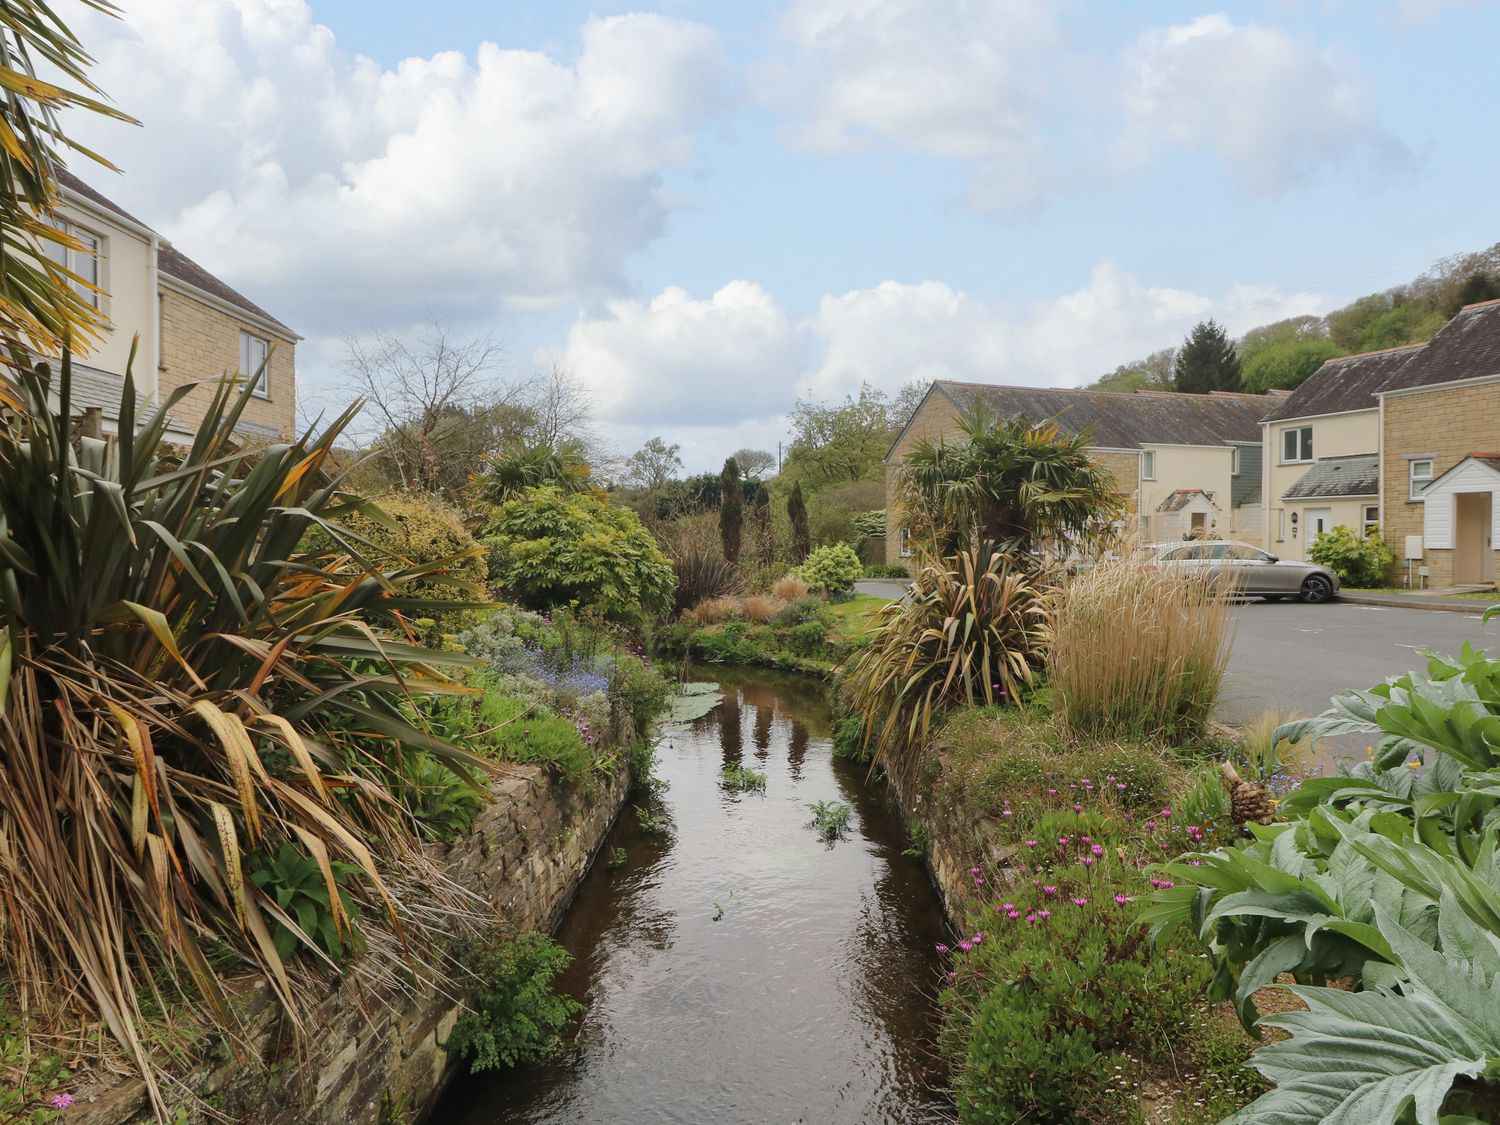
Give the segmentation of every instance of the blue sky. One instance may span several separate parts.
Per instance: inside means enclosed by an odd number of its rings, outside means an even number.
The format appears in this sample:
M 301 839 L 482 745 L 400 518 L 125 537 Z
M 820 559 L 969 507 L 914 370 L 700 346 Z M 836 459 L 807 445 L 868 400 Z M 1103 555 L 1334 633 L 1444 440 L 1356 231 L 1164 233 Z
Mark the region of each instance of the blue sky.
M 1496 104 L 1500 5 L 1477 3 L 1056 4 L 1035 0 L 785 0 L 781 3 L 546 4 L 370 0 L 134 0 L 122 25 L 85 20 L 104 86 L 144 127 L 91 137 L 128 172 L 109 192 L 305 334 L 298 362 L 308 402 L 337 402 L 343 337 L 410 330 L 431 310 L 461 331 L 502 335 L 512 377 L 559 361 L 591 387 L 609 435 L 625 453 L 656 432 L 681 443 L 690 468 L 711 466 L 738 444 L 772 445 L 798 395 L 841 396 L 865 381 L 889 390 L 914 377 L 1073 385 L 1180 338 L 1195 320 L 1213 314 L 1237 330 L 1293 313 L 1318 312 L 1413 276 L 1436 258 L 1500 240 L 1493 195 L 1500 163 L 1483 110 Z

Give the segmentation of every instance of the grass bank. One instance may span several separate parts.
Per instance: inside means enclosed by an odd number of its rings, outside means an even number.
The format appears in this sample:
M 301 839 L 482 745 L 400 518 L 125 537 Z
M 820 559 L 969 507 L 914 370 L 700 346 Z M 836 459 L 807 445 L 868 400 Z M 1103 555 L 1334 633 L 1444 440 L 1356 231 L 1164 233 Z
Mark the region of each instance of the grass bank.
M 884 598 L 860 594 L 834 602 L 812 594 L 791 601 L 756 595 L 745 597 L 726 597 L 703 603 L 657 634 L 658 651 L 712 663 L 754 665 L 828 676 L 838 664 L 867 643 L 873 623 L 872 614 L 888 602 Z

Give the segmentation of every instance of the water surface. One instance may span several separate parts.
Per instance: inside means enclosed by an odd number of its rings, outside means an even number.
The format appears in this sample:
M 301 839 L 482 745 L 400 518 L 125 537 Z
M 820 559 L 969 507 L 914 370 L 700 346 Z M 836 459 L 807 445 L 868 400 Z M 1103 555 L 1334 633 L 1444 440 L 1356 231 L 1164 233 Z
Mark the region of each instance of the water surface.
M 935 1122 L 953 1119 L 933 1045 L 937 1022 L 932 993 L 938 970 L 933 945 L 946 937 L 940 907 L 920 862 L 902 854 L 907 842 L 882 787 L 831 754 L 829 712 L 822 684 L 763 671 L 697 671 L 722 683 L 724 700 L 712 713 L 665 739 L 657 772 L 670 786 L 660 801 L 672 824 L 664 836 L 643 834 L 629 806 L 605 847 L 626 849 L 625 867 L 595 864 L 557 936 L 576 959 L 559 986 L 588 1005 L 576 1031 L 576 1049 L 565 1062 L 515 1074 L 470 1076 L 456 1081 L 431 1119 L 441 1123 L 726 1122 Z M 847 838 L 828 847 L 809 826 L 813 801 L 846 801 L 854 812 Z M 723 765 L 742 764 L 768 775 L 765 793 L 730 794 L 719 784 Z

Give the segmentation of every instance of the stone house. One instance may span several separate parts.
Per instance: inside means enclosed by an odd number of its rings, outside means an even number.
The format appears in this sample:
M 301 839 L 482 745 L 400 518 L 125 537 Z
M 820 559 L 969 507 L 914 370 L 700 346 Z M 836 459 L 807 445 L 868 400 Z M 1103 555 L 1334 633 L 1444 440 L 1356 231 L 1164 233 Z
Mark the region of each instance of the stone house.
M 70 172 L 60 171 L 58 220 L 85 248 L 76 250 L 54 244 L 45 248 L 50 256 L 99 288 L 88 296 L 102 312 L 106 324 L 100 342 L 74 357 L 74 404 L 80 411 L 99 410 L 105 431 L 113 431 L 132 345 L 137 350 L 131 371 L 142 405 L 162 402 L 177 387 L 234 373 L 246 379 L 259 375 L 259 384 L 238 428 L 248 442 L 290 436 L 295 428 L 295 346 L 300 337 L 282 322 L 186 256 L 156 232 Z M 212 386 L 197 387 L 173 409 L 169 433 L 178 440 L 190 440 L 213 392 Z
M 1125 535 L 1135 545 L 1200 535 L 1258 540 L 1262 533 L 1260 420 L 1274 399 L 1268 396 L 1233 394 L 1190 395 L 1161 392 L 1116 392 L 1061 388 L 1034 388 L 942 381 L 933 383 L 886 456 L 887 522 L 886 561 L 899 566 L 912 555 L 895 493 L 900 464 L 919 440 L 955 435 L 960 414 L 981 400 L 1000 417 L 1022 416 L 1036 423 L 1055 422 L 1066 434 L 1090 430 L 1090 453 L 1114 475 L 1129 513 Z

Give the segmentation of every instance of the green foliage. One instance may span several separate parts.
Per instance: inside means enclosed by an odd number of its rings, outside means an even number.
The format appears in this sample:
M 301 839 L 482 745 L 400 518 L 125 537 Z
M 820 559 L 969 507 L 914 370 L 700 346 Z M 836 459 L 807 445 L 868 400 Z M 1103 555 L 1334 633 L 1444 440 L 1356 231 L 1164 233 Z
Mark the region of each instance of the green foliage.
M 1129 393 L 1141 390 L 1171 391 L 1176 389 L 1173 374 L 1176 352 L 1175 346 L 1156 351 L 1140 361 L 1119 365 L 1114 371 L 1096 380 L 1089 389 Z
M 558 444 L 532 444 L 513 447 L 491 458 L 487 472 L 479 483 L 478 494 L 483 503 L 498 505 L 522 498 L 534 488 L 549 487 L 568 495 L 590 491 L 594 486 L 582 445 L 573 441 L 565 441 Z
M 476 982 L 466 1010 L 460 1016 L 443 1047 L 448 1053 L 468 1059 L 471 1072 L 551 1062 L 565 1053 L 564 1031 L 583 1007 L 576 1001 L 553 990 L 552 981 L 572 960 L 566 950 L 543 933 L 532 931 L 458 951 L 454 960 L 472 970 Z
M 888 604 L 878 611 L 871 641 L 853 659 L 844 683 L 853 713 L 864 716 L 864 736 L 876 762 L 893 772 L 909 768 L 924 745 L 934 716 L 949 708 L 1016 702 L 1033 684 L 1050 628 L 1047 599 L 1006 556 L 987 544 L 922 569 L 906 600 Z
M 248 876 L 274 902 L 272 936 L 278 954 L 285 960 L 302 944 L 317 948 L 338 964 L 365 946 L 357 925 L 358 909 L 345 888 L 359 873 L 357 866 L 336 861 L 329 863 L 327 875 L 318 861 L 283 843 L 275 857 L 251 857 Z
M 765 773 L 746 767 L 734 765 L 725 765 L 720 774 L 720 783 L 723 788 L 730 792 L 765 791 L 767 778 Z
M 64 1055 L 51 1052 L 39 1053 L 29 1036 L 27 1023 L 14 1007 L 8 993 L 0 989 L 0 1121 L 17 1125 L 43 1125 L 62 1119 L 52 1100 L 59 1097 L 72 1099 L 66 1091 L 72 1077 Z
M 662 836 L 667 834 L 670 828 L 670 818 L 663 812 L 646 805 L 638 805 L 633 808 L 639 830 L 646 836 Z
M 865 383 L 857 394 L 834 404 L 807 399 L 798 401 L 790 416 L 792 436 L 782 473 L 807 484 L 810 491 L 844 482 L 880 479 L 883 459 L 895 434 L 907 420 L 905 409 Z
M 818 801 L 807 805 L 813 816 L 811 825 L 819 837 L 830 845 L 844 836 L 848 829 L 852 814 L 850 806 L 842 802 L 830 802 Z
M 1255 1018 L 1254 993 L 1285 971 L 1305 986 L 1347 977 L 1364 990 L 1362 995 L 1313 986 L 1294 989 L 1309 1010 L 1264 1019 L 1293 1033 L 1291 1039 L 1260 1051 L 1251 1062 L 1277 1087 L 1244 1112 L 1245 1123 L 1338 1120 L 1397 1123 L 1414 1102 L 1425 1121 L 1443 1112 L 1487 1118 L 1500 1104 L 1495 1062 L 1500 1056 L 1500 898 L 1496 843 L 1500 815 L 1500 662 L 1466 648 L 1456 661 L 1432 657 L 1426 670 L 1338 698 L 1325 716 L 1283 726 L 1274 737 L 1296 741 L 1315 735 L 1362 735 L 1375 738 L 1370 759 L 1336 777 L 1308 779 L 1281 801 L 1289 821 L 1255 829 L 1253 840 L 1169 865 L 1164 872 L 1175 885 L 1158 891 L 1144 918 L 1162 935 L 1184 927 L 1201 941 L 1215 964 L 1214 993 L 1233 996 L 1246 1023 Z
M 936 553 L 949 554 L 989 539 L 1021 560 L 1045 550 L 1072 551 L 1104 544 L 1111 538 L 1122 503 L 1118 482 L 1092 455 L 1089 430 L 1065 435 L 1055 423 L 1036 424 L 1019 415 L 1000 420 L 980 401 L 960 415 L 958 439 L 919 440 L 901 464 L 896 485 L 899 507 L 916 542 Z
M 445 841 L 461 835 L 468 830 L 483 801 L 484 797 L 462 778 L 426 754 L 415 752 L 406 755 L 401 763 L 401 781 L 395 788 L 405 802 L 424 834 L 432 840 Z
M 790 557 L 793 564 L 801 564 L 807 557 L 811 549 L 807 508 L 800 480 L 794 482 L 787 501 L 787 511 L 791 530 Z
M 1355 588 L 1365 588 L 1379 586 L 1385 582 L 1394 564 L 1395 555 L 1385 543 L 1378 529 L 1372 529 L 1362 537 L 1346 526 L 1340 525 L 1318 535 L 1308 547 L 1308 557 L 1311 561 L 1327 567 L 1337 574 L 1342 585 Z
M 371 509 L 351 512 L 341 521 L 350 534 L 375 546 L 381 557 L 397 560 L 404 566 L 437 567 L 409 586 L 416 596 L 480 604 L 488 599 L 486 552 L 464 526 L 460 512 L 446 505 L 409 494 L 392 494 L 379 499 Z M 419 636 L 425 644 L 440 645 L 443 635 L 453 633 L 474 621 L 473 611 L 456 609 L 438 612 L 421 620 L 431 623 Z M 329 535 L 320 532 L 311 538 L 308 548 L 331 549 Z M 361 543 L 353 542 L 353 549 L 365 553 Z
M 865 578 L 883 579 L 909 580 L 911 574 L 905 566 L 897 565 L 886 565 L 882 564 L 866 566 L 863 572 Z
M 857 715 L 845 715 L 836 720 L 833 727 L 833 752 L 835 757 L 855 761 L 863 760 L 866 755 L 862 717 Z
M 490 579 L 528 608 L 545 609 L 572 604 L 585 605 L 614 620 L 635 620 L 642 613 L 664 613 L 671 605 L 675 581 L 670 564 L 634 513 L 589 492 L 570 495 L 553 486 L 541 486 L 496 507 L 486 543 L 491 548 Z
M 847 544 L 842 543 L 817 548 L 796 571 L 811 589 L 831 594 L 852 591 L 855 582 L 860 576 L 862 567 L 858 556 Z
M 442 567 L 408 565 L 365 547 L 370 569 L 354 575 L 303 546 L 314 527 L 337 539 L 340 520 L 366 506 L 331 473 L 335 446 L 353 415 L 341 415 L 316 435 L 247 451 L 236 428 L 254 393 L 251 384 L 210 387 L 207 409 L 188 450 L 164 450 L 163 429 L 191 386 L 172 393 L 151 420 L 138 419 L 133 379 L 123 387 L 117 436 L 76 436 L 50 411 L 49 398 L 71 411 L 72 367 L 66 357 L 58 374 L 16 372 L 25 409 L 10 414 L 0 432 L 0 523 L 6 528 L 0 568 L 0 703 L 7 719 L 0 727 L 0 846 L 14 861 L 0 873 L 0 895 L 8 904 L 0 946 L 33 975 L 25 998 L 64 1022 L 103 1019 L 160 1099 L 139 1028 L 147 978 L 175 992 L 211 1026 L 227 1018 L 221 975 L 259 974 L 287 1010 L 301 1012 L 307 998 L 293 990 L 273 942 L 257 939 L 281 908 L 267 890 L 241 876 L 247 863 L 288 843 L 359 865 L 366 877 L 349 895 L 372 909 L 367 929 L 397 909 L 381 871 L 422 870 L 416 826 L 385 784 L 400 753 L 421 750 L 455 771 L 484 771 L 484 762 L 412 724 L 410 700 L 453 687 L 432 666 L 464 661 L 407 644 L 390 635 L 401 623 L 463 607 L 410 592 Z M 396 943 L 382 943 L 373 956 L 400 958 Z M 211 963 L 203 950 L 210 943 L 224 954 Z
M 547 766 L 568 780 L 577 782 L 587 775 L 593 764 L 593 758 L 577 725 L 567 719 L 536 708 L 524 700 L 492 692 L 486 694 L 478 710 L 478 720 L 486 740 L 475 748 L 506 761 Z
M 743 538 L 744 506 L 738 466 L 732 457 L 726 460 L 720 476 L 720 500 L 719 523 L 722 555 L 728 562 L 734 563 L 739 560 Z
M 1244 362 L 1242 376 L 1243 389 L 1248 392 L 1261 393 L 1275 389 L 1294 390 L 1328 360 L 1345 354 L 1340 346 L 1328 338 L 1319 336 L 1300 336 L 1275 342 L 1257 352 Z
M 1241 363 L 1237 352 L 1225 329 L 1211 319 L 1196 325 L 1175 356 L 1174 375 L 1176 390 L 1185 393 L 1207 393 L 1213 391 L 1239 391 L 1241 387 Z
M 793 627 L 788 631 L 785 642 L 788 650 L 801 656 L 814 657 L 827 654 L 828 630 L 824 622 L 815 619 Z

